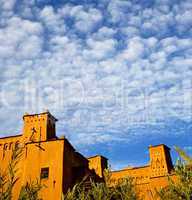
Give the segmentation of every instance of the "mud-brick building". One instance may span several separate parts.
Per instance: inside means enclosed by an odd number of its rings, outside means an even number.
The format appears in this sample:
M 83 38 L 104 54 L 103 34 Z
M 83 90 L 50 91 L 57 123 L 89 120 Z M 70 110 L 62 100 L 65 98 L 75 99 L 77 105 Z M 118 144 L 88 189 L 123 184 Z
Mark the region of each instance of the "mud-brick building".
M 14 146 L 19 144 L 24 147 L 21 160 L 18 165 L 19 171 L 18 175 L 19 179 L 14 189 L 13 195 L 13 199 L 17 200 L 21 186 L 24 185 L 28 181 L 36 180 L 38 178 L 46 187 L 42 189 L 40 196 L 41 196 L 43 200 L 60 200 L 62 193 L 66 192 L 68 188 L 78 181 L 85 177 L 90 177 L 100 182 L 104 165 L 103 163 L 106 163 L 106 159 L 101 156 L 96 156 L 89 159 L 86 158 L 74 149 L 67 139 L 63 138 L 57 138 L 55 130 L 55 126 L 57 119 L 48 112 L 30 115 L 26 113 L 23 117 L 23 131 L 21 135 L 19 135 L 8 137 L 0 138 L 0 169 L 5 170 L 11 157 Z
M 150 160 L 148 165 L 139 167 L 130 167 L 117 171 L 113 171 L 112 174 L 112 178 L 116 181 L 127 176 L 132 177 L 133 177 L 133 179 L 136 184 L 136 188 L 142 199 L 149 200 L 153 200 L 157 199 L 157 196 L 156 191 L 168 185 L 168 179 L 170 178 L 175 181 L 176 181 L 177 178 L 174 172 L 174 168 L 172 162 L 170 152 L 170 148 L 163 144 L 158 145 L 154 146 L 149 146 L 149 152 Z
M 102 181 L 104 168 L 107 168 L 107 160 L 105 157 L 98 155 L 88 158 L 85 157 L 76 151 L 66 138 L 60 138 L 56 136 L 56 130 L 55 128 L 57 119 L 48 112 L 37 114 L 25 114 L 23 117 L 23 127 L 22 134 L 8 137 L 0 138 L 0 170 L 6 170 L 12 154 L 12 150 L 14 149 L 15 145 L 19 145 L 23 147 L 23 151 L 22 156 L 17 166 L 19 170 L 17 175 L 19 178 L 14 188 L 13 195 L 13 199 L 17 200 L 21 187 L 27 183 L 27 182 L 39 179 L 43 185 L 47 185 L 40 191 L 40 197 L 44 200 L 60 200 L 62 193 L 64 193 L 77 182 L 83 179 L 85 180 L 85 186 L 89 184 L 90 178 L 96 181 Z M 154 199 L 155 191 L 154 193 L 156 187 L 158 189 L 167 185 L 168 175 L 175 178 L 173 171 L 173 166 L 171 161 L 170 150 L 168 147 L 162 144 L 157 146 L 150 146 L 149 148 L 150 160 L 149 165 L 135 168 L 128 168 L 112 172 L 112 178 L 116 181 L 127 176 L 132 176 L 136 183 L 138 191 L 145 196 L 145 199 Z

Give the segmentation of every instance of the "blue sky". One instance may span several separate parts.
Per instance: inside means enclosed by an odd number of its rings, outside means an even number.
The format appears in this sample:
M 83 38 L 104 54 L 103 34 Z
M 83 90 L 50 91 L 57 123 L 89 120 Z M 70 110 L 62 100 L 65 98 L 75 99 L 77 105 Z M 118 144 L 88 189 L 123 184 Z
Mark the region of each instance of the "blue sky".
M 22 115 L 26 112 L 30 113 L 41 112 L 47 109 L 58 118 L 57 131 L 58 135 L 65 135 L 78 150 L 87 156 L 95 154 L 102 154 L 109 158 L 113 168 L 117 169 L 129 165 L 140 165 L 148 163 L 148 146 L 164 143 L 171 147 L 177 145 L 185 149 L 188 153 L 192 153 L 192 141 L 191 137 L 192 125 L 192 14 L 192 0 L 97 0 L 57 0 L 0 0 L 0 122 L 1 120 L 0 132 L 1 136 L 18 134 L 22 131 Z M 173 159 L 177 156 L 173 151 Z

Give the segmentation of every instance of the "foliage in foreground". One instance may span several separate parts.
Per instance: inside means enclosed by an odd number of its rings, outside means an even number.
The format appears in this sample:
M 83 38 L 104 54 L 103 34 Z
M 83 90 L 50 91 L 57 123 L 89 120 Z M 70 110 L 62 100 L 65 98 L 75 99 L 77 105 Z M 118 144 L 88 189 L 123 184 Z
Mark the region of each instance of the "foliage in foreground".
M 18 164 L 21 158 L 23 150 L 24 149 L 18 146 L 17 146 L 13 149 L 12 153 L 11 158 L 6 171 L 2 171 L 2 169 L 0 169 L 0 200 L 11 200 L 13 199 L 12 194 L 14 187 L 16 183 L 19 179 L 19 177 L 17 177 L 18 169 Z M 19 200 L 39 200 L 38 198 L 38 194 L 42 187 L 40 183 L 37 180 L 36 182 L 32 182 L 28 183 L 22 187 L 20 193 Z
M 87 192 L 83 187 L 83 183 L 77 184 L 70 190 L 68 191 L 66 195 L 63 195 L 63 200 L 137 200 L 139 199 L 135 191 L 135 186 L 133 182 L 132 178 L 128 177 L 119 181 L 114 187 L 109 187 L 111 184 L 111 180 L 108 172 L 106 179 L 104 183 L 97 183 L 91 182 L 91 189 Z M 157 192 L 157 199 L 164 200 L 192 200 L 192 158 L 185 153 L 184 151 L 177 147 L 175 148 L 179 155 L 181 159 L 177 163 L 175 167 L 175 173 L 177 177 L 177 182 L 170 177 L 169 178 L 169 182 L 168 186 L 164 188 Z
M 139 198 L 136 193 L 133 181 L 134 180 L 130 177 L 125 178 L 118 181 L 118 183 L 110 187 L 109 188 L 109 184 L 110 186 L 112 181 L 109 174 L 111 172 L 106 172 L 105 175 L 105 182 L 99 183 L 95 183 L 91 181 L 91 186 L 89 190 L 85 190 L 83 186 L 83 182 L 75 185 L 75 186 L 64 195 L 63 196 L 63 200 L 138 200 Z
M 37 179 L 37 181 L 27 182 L 25 186 L 22 187 L 20 193 L 19 200 L 41 200 L 38 197 L 39 192 L 42 188 L 43 187 L 38 181 Z
M 179 160 L 175 168 L 175 172 L 178 178 L 178 180 L 179 181 L 175 182 L 170 178 L 169 179 L 169 185 L 158 192 L 158 196 L 159 196 L 161 200 L 192 200 L 192 158 L 185 153 L 184 151 L 177 147 L 176 146 L 176 151 L 178 152 L 180 157 L 182 160 L 183 161 Z
M 111 182 L 110 171 L 105 174 L 105 182 L 101 183 L 97 183 L 91 182 L 91 188 L 87 191 L 83 186 L 83 182 L 75 185 L 72 189 L 68 191 L 66 195 L 63 195 L 63 200 L 137 200 L 139 199 L 135 191 L 135 187 L 132 178 L 128 177 L 120 180 L 118 183 L 111 187 Z M 169 179 L 169 185 L 158 192 L 158 197 L 162 200 L 192 200 L 192 158 L 183 151 L 177 147 L 176 150 L 179 154 L 182 159 L 178 161 L 175 168 L 175 172 L 178 178 L 178 182 L 174 182 L 170 177 Z M 17 166 L 22 154 L 22 148 L 15 148 L 12 153 L 11 159 L 9 163 L 6 171 L 0 170 L 0 200 L 12 200 L 12 192 L 15 185 L 19 178 L 17 176 L 18 168 Z M 35 182 L 31 182 L 22 187 L 20 194 L 19 200 L 39 200 L 38 194 L 42 187 L 42 185 L 37 181 Z
M 10 162 L 9 163 L 7 169 L 7 171 L 4 171 L 0 170 L 0 200 L 11 200 L 12 198 L 12 191 L 14 186 L 18 180 L 17 176 L 16 175 L 18 171 L 17 165 L 19 161 L 20 157 L 21 159 L 22 152 L 21 148 L 16 147 L 13 150 Z

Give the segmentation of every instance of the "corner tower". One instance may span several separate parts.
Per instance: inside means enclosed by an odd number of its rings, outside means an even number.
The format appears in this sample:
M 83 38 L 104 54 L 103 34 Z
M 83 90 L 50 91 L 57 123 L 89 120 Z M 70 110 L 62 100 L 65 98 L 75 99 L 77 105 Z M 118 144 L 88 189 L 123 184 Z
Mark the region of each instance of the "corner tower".
M 91 170 L 95 170 L 95 173 L 101 178 L 103 178 L 104 174 L 104 170 L 108 168 L 108 162 L 107 158 L 104 157 L 100 155 L 95 155 L 97 156 L 90 157 L 88 158 L 89 164 L 89 169 Z
M 155 146 L 151 146 L 149 147 L 150 159 L 151 177 L 155 177 L 167 175 L 169 173 L 170 173 L 173 168 L 173 166 L 170 153 L 170 148 L 163 144 Z
M 23 136 L 25 141 L 30 142 L 34 142 L 45 141 L 50 140 L 56 138 L 56 135 L 55 124 L 57 120 L 56 118 L 49 113 L 49 111 L 46 112 L 38 114 L 30 114 L 26 113 L 23 117 L 24 124 L 23 127 Z

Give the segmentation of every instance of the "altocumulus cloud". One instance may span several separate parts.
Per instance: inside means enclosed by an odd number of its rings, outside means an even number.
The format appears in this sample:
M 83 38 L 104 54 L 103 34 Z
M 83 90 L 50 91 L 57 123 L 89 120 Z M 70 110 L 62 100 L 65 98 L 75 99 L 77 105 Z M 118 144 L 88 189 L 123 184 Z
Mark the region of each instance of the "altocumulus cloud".
M 191 0 L 180 1 L 176 0 L 125 1 L 117 0 L 84 1 L 52 4 L 41 1 L 11 0 L 0 0 L 0 78 L 1 88 L 0 93 L 1 97 L 0 101 L 1 125 L 0 130 L 2 134 L 13 134 L 21 128 L 20 117 L 25 112 L 38 112 L 48 109 L 60 120 L 58 130 L 60 134 L 65 133 L 76 145 L 87 144 L 97 144 L 101 142 L 130 142 L 134 137 L 151 135 L 154 131 L 146 131 L 149 126 L 157 126 L 179 120 L 188 123 L 191 119 L 191 112 L 192 100 L 191 93 L 192 85 L 191 81 L 192 73 L 192 20 L 191 16 L 192 10 L 192 4 Z M 144 131 L 133 131 L 143 127 Z

